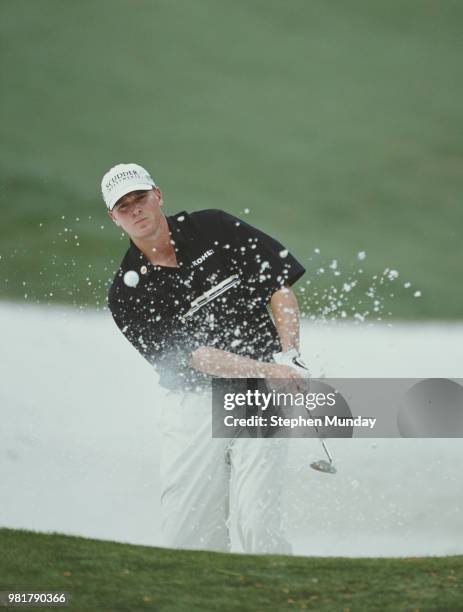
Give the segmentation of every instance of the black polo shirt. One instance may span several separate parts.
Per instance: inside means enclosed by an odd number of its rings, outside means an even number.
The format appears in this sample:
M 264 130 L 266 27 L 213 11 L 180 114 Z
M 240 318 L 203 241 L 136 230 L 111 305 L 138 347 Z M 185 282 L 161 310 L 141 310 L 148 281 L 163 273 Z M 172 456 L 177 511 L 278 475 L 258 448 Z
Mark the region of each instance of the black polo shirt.
M 267 307 L 272 295 L 285 284 L 294 284 L 306 270 L 278 241 L 234 216 L 218 209 L 209 209 L 191 213 L 183 212 L 166 218 L 176 252 L 178 268 L 151 264 L 132 241 L 109 290 L 108 301 L 113 318 L 124 335 L 156 369 L 160 376 L 160 384 L 168 389 L 198 391 L 210 386 L 211 377 L 188 366 L 189 355 L 200 346 L 209 346 L 268 362 L 272 361 L 273 353 L 281 350 L 277 332 Z M 135 270 L 140 277 L 136 287 L 128 287 L 123 280 L 125 272 Z

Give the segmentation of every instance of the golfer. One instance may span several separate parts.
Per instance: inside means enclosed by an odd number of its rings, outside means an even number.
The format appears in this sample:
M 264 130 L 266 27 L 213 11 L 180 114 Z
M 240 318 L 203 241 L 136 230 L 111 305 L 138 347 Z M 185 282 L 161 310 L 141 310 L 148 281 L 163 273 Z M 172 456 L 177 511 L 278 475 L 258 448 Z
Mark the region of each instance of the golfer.
M 211 381 L 214 377 L 235 378 L 299 378 L 291 366 L 274 363 L 274 354 L 299 351 L 299 318 L 297 301 L 290 287 L 306 272 L 298 261 L 275 239 L 225 211 L 213 209 L 164 216 L 162 192 L 148 172 L 139 165 L 131 163 L 112 167 L 102 178 L 102 194 L 112 220 L 128 235 L 130 243 L 109 290 L 108 302 L 114 321 L 127 339 L 156 368 L 161 386 L 169 391 L 165 405 L 161 407 L 161 493 L 163 529 L 166 545 L 172 547 L 226 551 L 230 549 L 229 519 L 232 501 L 239 539 L 244 552 L 291 554 L 291 548 L 281 527 L 281 486 L 287 448 L 285 439 L 240 437 L 231 439 L 211 437 Z M 239 184 L 231 187 L 240 201 Z

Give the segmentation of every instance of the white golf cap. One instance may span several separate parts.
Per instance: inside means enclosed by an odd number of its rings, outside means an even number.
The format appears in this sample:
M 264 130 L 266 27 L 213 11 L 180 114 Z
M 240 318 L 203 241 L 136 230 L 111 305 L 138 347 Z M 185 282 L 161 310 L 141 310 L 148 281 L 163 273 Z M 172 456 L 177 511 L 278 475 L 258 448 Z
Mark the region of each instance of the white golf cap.
M 149 190 L 156 185 L 154 181 L 146 169 L 135 163 L 130 163 L 126 164 L 122 163 L 114 166 L 104 175 L 101 184 L 102 195 L 108 209 L 112 210 L 117 201 L 122 197 L 128 193 L 139 190 Z

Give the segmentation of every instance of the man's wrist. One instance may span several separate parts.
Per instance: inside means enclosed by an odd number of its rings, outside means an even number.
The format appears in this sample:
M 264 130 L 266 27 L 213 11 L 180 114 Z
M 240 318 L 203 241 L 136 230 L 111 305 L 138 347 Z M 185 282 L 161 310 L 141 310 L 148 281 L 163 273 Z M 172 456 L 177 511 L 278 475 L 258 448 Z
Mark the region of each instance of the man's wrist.
M 257 365 L 255 369 L 255 371 L 256 377 L 261 378 L 266 378 L 268 377 L 270 373 L 271 363 L 256 361 Z

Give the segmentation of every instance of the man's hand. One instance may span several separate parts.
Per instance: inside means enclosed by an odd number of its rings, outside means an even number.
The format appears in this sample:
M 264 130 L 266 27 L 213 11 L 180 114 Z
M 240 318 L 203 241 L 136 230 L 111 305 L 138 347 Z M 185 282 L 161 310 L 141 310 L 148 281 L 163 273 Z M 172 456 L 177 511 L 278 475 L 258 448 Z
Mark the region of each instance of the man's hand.
M 280 364 L 265 364 L 269 366 L 267 370 L 266 378 L 269 389 L 273 389 L 277 392 L 292 393 L 303 392 L 307 391 L 308 382 L 305 376 L 291 366 Z
M 301 358 L 298 351 L 294 348 L 274 354 L 273 356 L 276 363 L 281 368 L 289 368 L 296 377 L 296 381 L 288 377 L 288 381 L 283 385 L 283 389 L 287 392 L 295 393 L 296 392 L 307 392 L 309 387 L 308 379 L 310 377 L 308 368 Z M 273 386 L 278 386 L 278 381 Z
M 273 354 L 274 361 L 279 364 L 289 366 L 299 373 L 301 377 L 306 378 L 310 377 L 309 371 L 307 366 L 302 359 L 297 349 L 293 347 L 288 350 Z

